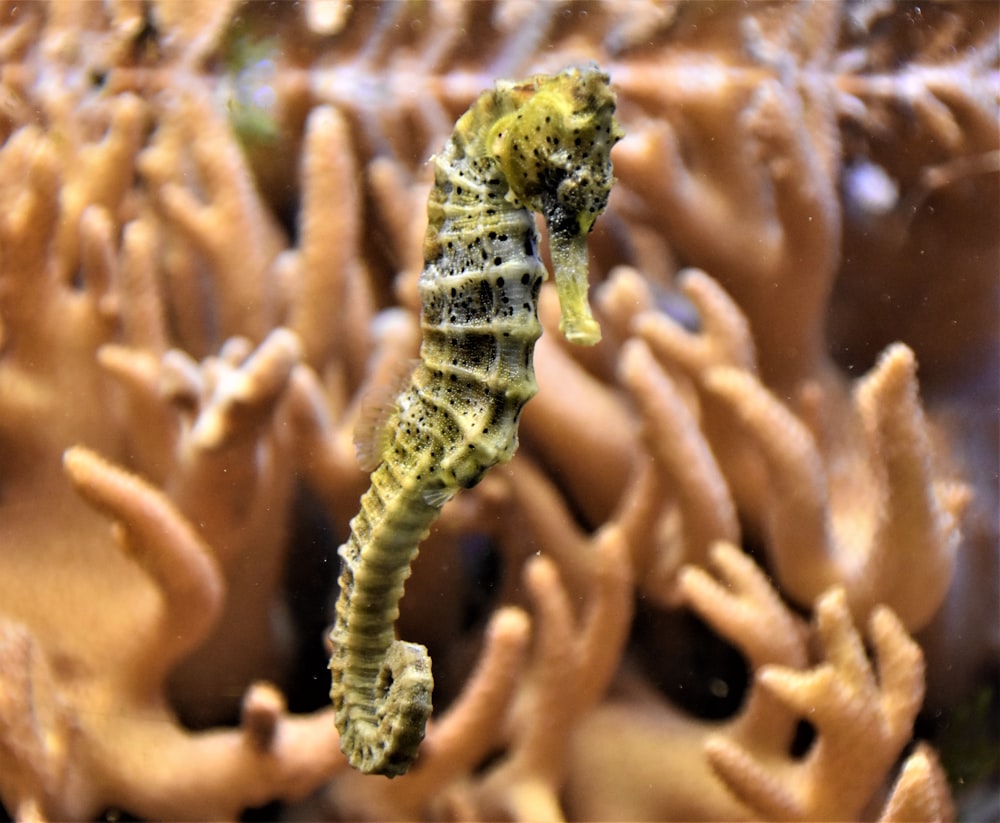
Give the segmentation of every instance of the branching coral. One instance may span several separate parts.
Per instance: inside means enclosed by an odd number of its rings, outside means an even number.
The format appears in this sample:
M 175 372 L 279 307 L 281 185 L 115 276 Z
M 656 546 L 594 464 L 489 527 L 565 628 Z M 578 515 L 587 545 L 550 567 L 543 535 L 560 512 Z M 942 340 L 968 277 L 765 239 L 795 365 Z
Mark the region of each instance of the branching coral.
M 679 582 L 685 599 L 713 626 L 743 650 L 757 675 L 739 714 L 724 724 L 696 723 L 649 693 L 628 701 L 619 698 L 596 710 L 581 726 L 576 741 L 572 793 L 575 815 L 588 819 L 625 816 L 631 819 L 851 819 L 860 814 L 881 782 L 871 776 L 885 774 L 907 740 L 922 697 L 922 656 L 890 610 L 882 609 L 873 618 L 870 630 L 878 667 L 877 680 L 849 614 L 842 589 L 833 589 L 818 600 L 816 632 L 823 642 L 822 662 L 806 669 L 807 643 L 796 618 L 784 608 L 754 563 L 728 543 L 718 543 L 711 553 L 722 579 L 716 582 L 699 567 L 686 567 Z M 793 753 L 796 719 L 808 720 L 816 736 L 804 757 Z M 923 815 L 940 813 L 941 789 L 919 809 Z M 655 792 L 638 791 L 648 783 L 661 787 Z M 721 781 L 732 794 L 720 793 L 715 781 Z M 610 741 L 596 746 L 593 737 Z M 631 754 L 642 750 L 641 761 Z
M 146 106 L 126 94 L 94 105 L 83 121 L 60 100 L 49 101 L 50 132 L 26 125 L 11 134 L 0 154 L 9 207 L 2 220 L 4 481 L 2 566 L 4 645 L 4 804 L 20 816 L 86 817 L 115 806 L 148 816 L 232 815 L 278 796 L 301 796 L 337 767 L 335 735 L 322 713 L 301 721 L 287 716 L 281 695 L 257 685 L 243 697 L 243 729 L 192 734 L 175 721 L 178 708 L 197 721 L 232 709 L 255 677 L 280 676 L 289 638 L 276 619 L 292 479 L 276 411 L 300 354 L 291 334 L 277 330 L 255 351 L 250 341 L 234 339 L 201 364 L 179 351 L 167 351 L 170 332 L 154 265 L 164 225 L 135 188 L 136 157 Z M 79 137 L 85 163 L 75 166 L 60 141 L 103 122 L 105 131 L 93 145 Z M 77 443 L 88 446 L 66 451 L 65 470 L 85 499 L 116 522 L 124 553 L 101 517 L 75 495 L 61 468 L 62 452 Z M 143 469 L 165 492 L 95 456 L 94 449 Z M 234 631 L 245 635 L 245 649 L 232 645 Z M 198 762 L 198 780 L 186 767 Z
M 997 606 L 996 336 L 998 11 L 991 3 L 773 2 L 747 4 L 573 2 L 153 3 L 0 3 L 0 611 L 0 803 L 17 818 L 92 817 L 108 809 L 149 817 L 234 817 L 247 807 L 320 790 L 305 813 L 343 818 L 948 819 L 953 813 L 943 767 L 929 742 L 910 743 L 924 690 L 942 716 L 997 670 L 998 632 L 978 615 Z M 447 506 L 408 582 L 399 632 L 430 647 L 440 699 L 413 773 L 392 783 L 344 770 L 326 701 L 321 632 L 330 596 L 326 567 L 364 488 L 352 441 L 369 396 L 384 396 L 419 344 L 416 286 L 428 180 L 426 162 L 475 95 L 495 81 L 595 59 L 611 74 L 626 138 L 612 155 L 620 181 L 591 241 L 595 304 L 606 342 L 582 355 L 557 342 L 555 297 L 543 289 L 535 364 L 541 391 L 522 420 L 520 454 L 503 472 Z M 740 656 L 734 668 L 716 672 L 706 653 L 678 659 L 694 632 L 694 614 Z M 729 695 L 728 711 L 712 715 L 673 686 L 690 670 L 707 694 Z M 940 720 L 917 724 L 935 742 Z
M 773 755 L 766 748 L 756 755 L 729 741 L 709 741 L 705 751 L 714 769 L 732 791 L 760 815 L 772 819 L 802 819 L 857 815 L 882 780 L 875 778 L 889 768 L 911 734 L 912 723 L 923 697 L 923 670 L 919 649 L 889 610 L 881 609 L 873 615 L 869 634 L 879 666 L 877 682 L 859 637 L 853 631 L 843 594 L 835 590 L 817 602 L 817 631 L 823 643 L 826 661 L 806 674 L 777 667 L 761 667 L 757 681 L 789 711 L 810 721 L 818 738 L 802 761 L 788 765 L 789 775 L 769 761 Z M 754 737 L 754 747 L 759 747 L 763 726 Z
M 911 628 L 921 628 L 937 610 L 946 591 L 958 538 L 955 524 L 968 498 L 966 488 L 935 478 L 927 426 L 917 398 L 912 353 L 903 346 L 893 347 L 854 389 L 850 398 L 834 381 L 812 382 L 800 390 L 801 419 L 762 386 L 750 367 L 737 368 L 724 362 L 742 335 L 742 324 L 732 322 L 737 310 L 703 275 L 692 273 L 684 284 L 705 319 L 707 332 L 694 341 L 662 315 L 646 315 L 636 320 L 640 335 L 666 366 L 694 380 L 710 444 L 718 431 L 731 437 L 733 424 L 741 428 L 739 448 L 719 449 L 722 475 L 729 479 L 738 509 L 763 536 L 778 579 L 787 594 L 807 604 L 833 583 L 844 585 L 855 614 L 865 616 L 877 602 L 890 603 Z M 655 360 L 637 347 L 626 353 L 624 362 L 630 384 L 645 399 L 647 412 L 660 412 L 649 438 L 652 444 L 665 442 L 659 422 L 673 392 L 665 374 L 657 378 Z M 716 524 L 708 531 L 711 537 L 730 537 L 733 527 Z M 708 499 L 701 508 L 726 511 Z M 684 415 L 674 400 L 672 417 Z M 753 357 L 743 352 L 743 362 L 752 364 Z M 715 469 L 704 456 L 707 473 Z M 894 563 L 906 563 L 905 575 Z M 897 548 L 908 546 L 905 556 Z

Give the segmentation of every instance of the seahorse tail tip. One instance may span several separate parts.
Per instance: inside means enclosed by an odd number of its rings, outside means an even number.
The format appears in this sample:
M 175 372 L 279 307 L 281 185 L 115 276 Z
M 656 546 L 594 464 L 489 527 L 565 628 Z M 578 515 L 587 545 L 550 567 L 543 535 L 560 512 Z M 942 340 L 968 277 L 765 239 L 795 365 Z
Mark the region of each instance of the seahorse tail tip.
M 386 741 L 381 753 L 379 773 L 391 777 L 406 773 L 416 757 L 419 746 L 425 735 L 426 725 L 432 711 L 433 680 L 430 656 L 422 645 L 397 640 L 392 643 L 380 673 L 376 687 L 377 715 L 381 739 Z
M 363 712 L 351 713 L 351 698 L 358 695 L 347 694 L 340 711 L 336 712 L 337 726 L 341 736 L 341 748 L 352 767 L 366 774 L 376 774 L 393 777 L 405 774 L 416 758 L 419 746 L 425 735 L 426 725 L 432 710 L 433 679 L 430 659 L 425 648 L 418 644 L 394 641 L 390 647 L 375 684 L 373 699 L 361 706 Z

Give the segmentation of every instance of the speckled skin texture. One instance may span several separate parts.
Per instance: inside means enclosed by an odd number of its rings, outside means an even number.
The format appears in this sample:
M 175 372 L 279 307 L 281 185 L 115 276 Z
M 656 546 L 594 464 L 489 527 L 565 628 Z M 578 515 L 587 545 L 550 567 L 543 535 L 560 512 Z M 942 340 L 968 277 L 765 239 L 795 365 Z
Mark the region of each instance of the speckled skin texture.
M 594 344 L 601 334 L 587 303 L 587 235 L 605 206 L 613 180 L 609 150 L 623 136 L 614 117 L 614 98 L 605 75 L 593 66 L 515 83 L 503 82 L 481 96 L 459 121 L 445 149 L 433 159 L 436 180 L 428 202 L 428 228 L 424 244 L 425 267 L 420 279 L 423 338 L 420 363 L 388 414 L 380 442 L 385 444 L 346 543 L 341 547 L 342 567 L 333 639 L 332 694 L 342 749 L 355 769 L 391 776 L 405 773 L 415 758 L 431 708 L 432 674 L 426 648 L 394 639 L 394 624 L 409 567 L 441 506 L 460 489 L 473 487 L 493 465 L 508 461 L 516 450 L 519 413 L 537 390 L 531 355 L 541 332 L 536 303 L 546 271 L 537 253 L 539 239 L 532 212 L 540 212 L 546 220 L 562 312 L 561 330 L 573 343 Z

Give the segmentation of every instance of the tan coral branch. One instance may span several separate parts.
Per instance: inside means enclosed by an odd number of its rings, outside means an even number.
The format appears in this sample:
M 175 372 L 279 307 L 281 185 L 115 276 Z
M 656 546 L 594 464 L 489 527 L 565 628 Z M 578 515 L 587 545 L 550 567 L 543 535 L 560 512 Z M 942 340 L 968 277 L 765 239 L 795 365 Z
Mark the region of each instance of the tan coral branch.
M 843 590 L 834 590 L 822 597 L 817 605 L 817 630 L 823 642 L 825 662 L 804 673 L 780 666 L 765 666 L 758 675 L 759 684 L 779 699 L 796 717 L 807 719 L 814 728 L 817 738 L 802 761 L 789 760 L 784 764 L 770 762 L 739 745 L 720 738 L 709 741 L 706 750 L 711 764 L 730 790 L 759 814 L 778 820 L 831 819 L 857 815 L 870 798 L 912 734 L 912 724 L 923 698 L 923 659 L 919 647 L 907 634 L 899 620 L 885 607 L 875 610 L 868 629 L 877 663 L 877 674 L 867 659 L 862 642 L 853 625 Z
M 955 820 L 955 810 L 948 785 L 946 775 L 933 749 L 927 743 L 920 743 L 912 754 L 906 758 L 879 819 L 883 823 L 950 823 Z
M 212 552 L 160 491 L 145 484 L 141 479 L 114 466 L 84 447 L 73 447 L 64 454 L 64 467 L 77 489 L 88 501 L 121 524 L 119 534 L 123 546 L 149 573 L 163 593 L 164 610 L 157 639 L 150 641 L 150 663 L 164 670 L 200 643 L 211 629 L 220 611 L 224 594 L 224 585 Z
M 873 591 L 871 596 L 892 604 L 906 625 L 923 626 L 930 620 L 947 593 L 952 576 L 959 539 L 958 524 L 969 498 L 969 489 L 962 484 L 941 482 L 935 475 L 928 427 L 918 396 L 914 352 L 900 343 L 885 350 L 872 373 L 859 382 L 854 394 L 873 452 L 881 461 L 884 498 L 874 542 L 878 554 L 871 559 L 866 577 Z
M 644 423 L 644 438 L 648 451 L 661 471 L 671 478 L 681 512 L 685 561 L 698 562 L 706 556 L 709 546 L 716 540 L 739 541 L 739 527 L 734 506 L 724 478 L 706 441 L 701 436 L 696 420 L 681 399 L 680 393 L 670 378 L 660 367 L 644 343 L 634 339 L 622 348 L 620 370 L 624 381 L 638 402 Z M 666 570 L 660 569 L 657 576 L 666 575 Z
M 303 341 L 306 362 L 319 371 L 335 356 L 345 359 L 353 386 L 360 382 L 360 374 L 371 347 L 369 338 L 374 302 L 371 286 L 360 263 L 361 211 L 360 173 L 354 160 L 347 121 L 335 108 L 325 106 L 314 109 L 307 122 L 303 160 L 304 185 L 300 244 L 296 254 L 298 283 L 293 297 L 288 325 Z

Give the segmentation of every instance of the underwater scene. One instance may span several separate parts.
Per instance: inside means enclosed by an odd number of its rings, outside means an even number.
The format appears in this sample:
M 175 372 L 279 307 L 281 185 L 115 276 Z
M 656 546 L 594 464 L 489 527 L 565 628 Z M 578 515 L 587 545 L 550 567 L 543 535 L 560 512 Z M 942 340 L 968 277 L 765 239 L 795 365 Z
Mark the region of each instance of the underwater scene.
M 1000 814 L 1000 10 L 995 2 L 650 0 L 0 0 L 0 820 L 998 821 Z

